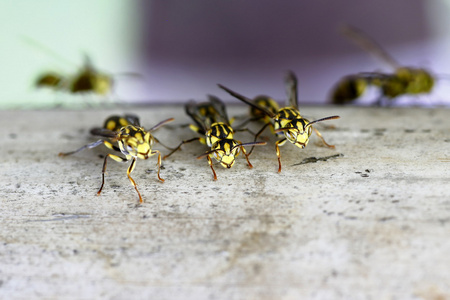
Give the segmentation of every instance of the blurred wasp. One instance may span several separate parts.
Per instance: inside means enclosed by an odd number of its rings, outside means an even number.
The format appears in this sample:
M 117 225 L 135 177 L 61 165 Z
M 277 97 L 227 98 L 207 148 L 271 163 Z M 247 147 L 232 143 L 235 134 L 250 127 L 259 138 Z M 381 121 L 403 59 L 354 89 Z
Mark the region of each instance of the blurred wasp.
M 293 72 L 288 72 L 285 80 L 286 84 L 289 101 L 289 105 L 274 112 L 273 109 L 274 107 L 271 103 L 271 108 L 261 105 L 261 102 L 254 101 L 229 89 L 224 86 L 219 84 L 218 86 L 233 96 L 256 109 L 256 113 L 262 112 L 264 115 L 269 117 L 264 125 L 255 136 L 255 140 L 269 125 L 277 136 L 278 135 L 284 134 L 285 137 L 275 143 L 277 157 L 279 165 L 278 172 L 281 172 L 281 155 L 279 147 L 283 145 L 288 141 L 294 144 L 298 147 L 303 148 L 308 144 L 313 129 L 327 147 L 334 148 L 334 145 L 327 144 L 319 131 L 312 126 L 315 123 L 327 120 L 338 119 L 340 116 L 332 116 L 319 119 L 311 122 L 301 116 L 298 107 L 297 84 L 297 78 Z
M 224 168 L 231 168 L 234 164 L 236 158 L 241 150 L 244 155 L 249 167 L 253 167 L 249 160 L 244 146 L 266 145 L 265 142 L 242 143 L 234 139 L 234 131 L 230 124 L 226 111 L 224 103 L 218 98 L 213 96 L 209 96 L 209 102 L 201 103 L 197 103 L 193 101 L 188 102 L 185 106 L 186 113 L 193 119 L 195 125 L 191 124 L 190 129 L 202 135 L 202 137 L 198 137 L 182 141 L 174 150 L 164 157 L 164 160 L 176 151 L 184 144 L 195 141 L 208 145 L 211 150 L 197 157 L 199 159 L 206 157 L 209 165 L 213 173 L 214 180 L 218 180 L 212 162 L 212 158 L 219 162 Z
M 112 74 L 102 71 L 95 67 L 89 56 L 85 54 L 83 60 L 83 64 L 79 67 L 77 71 L 72 74 L 63 74 L 59 72 L 51 71 L 45 72 L 38 76 L 34 83 L 37 88 L 48 88 L 57 91 L 61 91 L 73 94 L 87 93 L 91 93 L 96 95 L 105 96 L 112 92 L 114 84 L 114 79 L 117 75 L 134 76 L 142 76 L 139 74 L 130 72 L 117 74 Z M 37 48 L 64 63 L 74 65 L 73 63 L 46 46 L 31 38 L 23 35 L 22 39 L 27 43 Z
M 114 83 L 112 75 L 100 71 L 96 69 L 87 55 L 85 55 L 84 62 L 81 68 L 75 74 L 68 76 L 59 74 L 55 72 L 48 72 L 39 76 L 35 83 L 36 87 L 41 88 L 45 87 L 56 90 L 68 92 L 73 94 L 84 93 L 91 93 L 104 96 L 108 94 L 112 91 L 113 83 Z
M 112 154 L 105 155 L 102 171 L 102 183 L 96 195 L 100 195 L 104 185 L 107 162 L 107 158 L 109 157 L 118 162 L 125 162 L 131 160 L 131 164 L 128 168 L 127 173 L 128 178 L 138 194 L 140 203 L 144 202 L 134 180 L 130 174 L 134 170 L 137 158 L 145 160 L 151 156 L 158 154 L 158 158 L 157 165 L 158 169 L 157 174 L 158 178 L 162 183 L 165 180 L 160 177 L 161 161 L 161 155 L 160 151 L 152 149 L 155 142 L 160 142 L 150 133 L 169 122 L 173 121 L 173 118 L 167 119 L 157 124 L 150 129 L 146 130 L 140 126 L 139 118 L 133 114 L 128 114 L 123 117 L 114 115 L 108 118 L 105 122 L 103 128 L 93 128 L 90 132 L 94 135 L 110 139 L 110 141 L 102 139 L 82 147 L 74 151 L 65 153 L 59 153 L 59 156 L 66 156 L 74 154 L 86 149 L 90 149 L 103 144 L 110 149 L 122 153 L 125 157 Z M 117 142 L 117 146 L 112 143 Z
M 393 58 L 379 45 L 360 30 L 352 26 L 346 25 L 341 28 L 342 33 L 360 47 L 366 51 L 376 56 L 388 64 L 395 71 L 392 73 L 366 72 L 345 76 L 333 87 L 331 94 L 331 101 L 335 104 L 346 104 L 352 102 L 364 94 L 368 86 L 378 86 L 381 90 L 381 96 L 377 103 L 380 104 L 383 97 L 390 100 L 402 95 L 415 95 L 419 94 L 430 93 L 434 85 L 434 77 L 430 72 L 424 69 L 411 67 L 406 67 L 402 66 Z

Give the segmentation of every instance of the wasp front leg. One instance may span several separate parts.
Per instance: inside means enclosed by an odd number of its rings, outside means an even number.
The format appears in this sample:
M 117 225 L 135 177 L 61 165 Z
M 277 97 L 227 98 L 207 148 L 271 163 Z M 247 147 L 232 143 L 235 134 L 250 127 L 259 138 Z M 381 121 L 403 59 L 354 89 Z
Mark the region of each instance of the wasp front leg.
M 334 148 L 336 147 L 333 145 L 331 145 L 327 143 L 326 142 L 323 137 L 322 135 L 316 128 L 312 127 L 318 136 L 327 147 L 335 149 Z
M 255 135 L 254 141 L 255 143 L 258 138 L 262 133 L 268 126 L 272 126 L 273 129 L 273 125 L 270 123 L 266 123 Z M 254 149 L 254 147 L 253 145 L 248 154 L 250 156 Z
M 128 158 L 123 158 L 119 156 L 112 154 L 107 154 L 105 157 L 102 170 L 102 182 L 100 187 L 97 193 L 97 195 L 100 195 L 104 185 L 105 180 L 105 176 L 107 164 L 107 158 L 110 157 L 114 160 L 118 162 L 125 162 L 129 160 Z
M 161 155 L 160 151 L 156 150 L 153 150 L 150 155 L 158 154 L 158 155 L 157 165 L 158 169 L 157 173 L 158 179 L 162 182 L 166 181 L 160 177 L 160 171 L 162 162 Z
M 278 173 L 282 172 L 281 171 L 281 155 L 280 151 L 279 146 L 283 146 L 286 143 L 287 139 L 285 138 L 281 140 L 280 140 L 275 143 L 276 151 L 277 156 L 279 165 Z
M 217 179 L 217 177 L 215 171 L 213 167 L 213 163 L 211 158 L 210 155 L 205 156 L 207 157 L 208 163 L 213 173 L 213 180 L 216 181 Z
M 241 150 L 247 161 L 248 165 L 249 168 L 253 168 L 252 164 L 250 162 L 248 157 L 251 153 L 251 152 L 247 154 L 247 153 L 244 147 L 243 146 L 239 147 L 241 148 Z M 252 151 L 254 147 L 255 146 L 252 146 Z
M 142 203 L 143 203 L 143 200 L 139 191 L 138 190 L 137 185 L 134 180 L 131 176 L 131 172 L 134 170 L 136 163 L 136 158 L 133 157 L 132 161 L 127 171 L 127 175 L 130 181 L 134 187 L 136 191 L 138 194 L 139 198 L 139 202 Z
M 176 148 L 172 149 L 172 151 L 168 154 L 163 157 L 164 160 L 180 149 L 182 145 L 195 141 L 200 141 L 203 139 L 199 137 L 198 138 L 194 138 L 187 140 L 182 141 Z

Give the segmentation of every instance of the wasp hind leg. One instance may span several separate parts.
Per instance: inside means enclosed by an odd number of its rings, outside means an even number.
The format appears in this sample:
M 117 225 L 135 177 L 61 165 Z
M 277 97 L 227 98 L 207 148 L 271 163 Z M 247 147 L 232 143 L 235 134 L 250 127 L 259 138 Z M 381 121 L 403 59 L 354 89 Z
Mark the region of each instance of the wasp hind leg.
M 137 185 L 133 178 L 132 178 L 130 174 L 134 170 L 136 163 L 136 158 L 133 157 L 132 161 L 127 171 L 127 176 L 131 183 L 134 187 L 139 197 L 139 202 L 142 203 L 143 203 L 143 200 L 139 191 L 137 187 Z

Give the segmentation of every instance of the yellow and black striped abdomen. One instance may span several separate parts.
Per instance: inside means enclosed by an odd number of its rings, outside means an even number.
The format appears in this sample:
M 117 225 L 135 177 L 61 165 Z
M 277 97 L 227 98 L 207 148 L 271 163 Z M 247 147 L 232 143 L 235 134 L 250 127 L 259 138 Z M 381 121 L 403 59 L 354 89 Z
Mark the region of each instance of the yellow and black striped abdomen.
M 110 117 L 105 121 L 104 126 L 104 128 L 113 131 L 118 131 L 122 128 L 128 125 L 130 125 L 128 121 L 124 118 L 120 116 L 115 115 Z
M 257 105 L 266 108 L 266 109 L 274 114 L 274 115 L 278 113 L 279 109 L 279 107 L 277 103 L 271 98 L 267 96 L 258 96 L 252 101 Z M 267 122 L 271 119 L 264 112 L 252 106 L 250 106 L 250 115 L 255 118 L 264 118 L 264 122 Z

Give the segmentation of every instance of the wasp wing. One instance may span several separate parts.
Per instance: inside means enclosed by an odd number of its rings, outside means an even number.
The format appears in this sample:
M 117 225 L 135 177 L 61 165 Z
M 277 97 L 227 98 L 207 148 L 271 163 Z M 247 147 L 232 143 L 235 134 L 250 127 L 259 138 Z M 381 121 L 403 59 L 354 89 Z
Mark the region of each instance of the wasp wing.
M 213 107 L 218 114 L 222 119 L 221 121 L 225 123 L 226 124 L 230 125 L 229 119 L 227 114 L 225 105 L 218 97 L 210 95 L 208 95 L 208 98 Z
M 288 71 L 285 78 L 285 82 L 286 90 L 288 98 L 288 105 L 298 110 L 298 95 L 297 78 L 294 72 L 290 71 Z
M 130 125 L 138 126 L 139 127 L 141 126 L 140 123 L 139 117 L 133 114 L 125 114 L 124 118 L 129 124 Z
M 198 108 L 198 104 L 193 100 L 190 100 L 185 106 L 185 110 L 187 114 L 191 117 L 194 122 L 196 123 L 197 127 L 203 131 L 202 134 L 206 133 L 207 130 L 205 122 L 200 113 Z
M 116 138 L 118 134 L 116 131 L 114 131 L 104 128 L 97 127 L 90 130 L 90 133 L 93 135 L 110 138 Z
M 347 24 L 341 26 L 339 30 L 341 34 L 342 34 L 348 38 L 359 47 L 365 51 L 375 56 L 383 61 L 393 68 L 396 69 L 402 66 L 389 54 L 376 42 L 372 39 L 366 34 L 364 32 L 353 26 Z
M 232 96 L 249 105 L 259 110 L 260 110 L 270 117 L 273 118 L 276 114 L 272 112 L 266 108 L 259 105 L 255 103 L 250 99 L 238 93 L 233 91 L 226 87 L 220 84 L 218 84 L 219 88 L 223 89 L 224 90 Z

